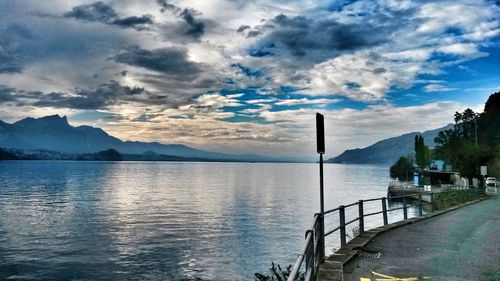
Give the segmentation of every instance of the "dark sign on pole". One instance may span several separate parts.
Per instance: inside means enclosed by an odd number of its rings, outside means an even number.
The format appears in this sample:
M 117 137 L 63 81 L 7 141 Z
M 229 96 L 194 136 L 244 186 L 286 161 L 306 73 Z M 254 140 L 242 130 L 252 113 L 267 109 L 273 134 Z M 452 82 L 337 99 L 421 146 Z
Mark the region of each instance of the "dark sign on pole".
M 323 155 L 325 152 L 325 147 L 324 124 L 324 117 L 321 113 L 316 113 L 316 120 L 317 142 L 317 151 L 320 155 L 319 163 L 320 173 L 320 237 L 318 242 L 320 251 L 321 263 L 323 263 L 325 258 L 325 251 L 324 246 L 325 248 L 324 225 L 324 194 L 323 171 Z
M 318 113 L 316 113 L 316 122 L 317 142 L 317 153 L 322 154 L 326 153 L 325 152 L 325 145 L 324 126 L 324 117 L 322 114 Z

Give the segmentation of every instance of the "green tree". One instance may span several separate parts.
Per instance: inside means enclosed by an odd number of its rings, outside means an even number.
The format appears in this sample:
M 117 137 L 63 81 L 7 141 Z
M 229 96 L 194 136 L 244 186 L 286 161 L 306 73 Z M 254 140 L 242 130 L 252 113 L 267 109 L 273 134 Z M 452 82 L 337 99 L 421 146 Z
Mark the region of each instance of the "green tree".
M 390 167 L 390 174 L 391 178 L 398 178 L 399 180 L 408 181 L 412 178 L 414 170 L 413 163 L 413 162 L 410 158 L 406 157 L 400 157 L 397 162 Z
M 440 158 L 453 165 L 454 169 L 459 171 L 465 177 L 471 179 L 474 177 L 480 178 L 479 170 L 479 166 L 484 165 L 496 157 L 496 152 L 494 148 L 496 143 L 495 138 L 499 133 L 491 129 L 500 124 L 498 110 L 500 107 L 500 93 L 494 93 L 488 100 L 485 107 L 485 112 L 479 115 L 469 108 L 461 113 L 456 112 L 454 118 L 455 123 L 453 129 L 440 132 L 434 140 L 436 144 L 435 151 L 435 155 Z M 494 139 L 493 141 L 479 140 L 482 138 Z M 478 133 L 478 123 L 480 127 L 479 131 L 484 130 L 484 132 Z M 477 138 L 480 145 L 475 144 Z
M 454 154 L 455 149 L 459 143 L 459 139 L 457 135 L 453 129 L 448 130 L 440 131 L 434 140 L 436 145 L 434 149 L 434 153 L 437 158 L 451 164 L 455 163 Z
M 431 152 L 429 148 L 425 145 L 423 136 L 419 135 L 416 135 L 415 138 L 414 148 L 415 152 L 415 160 L 418 167 L 422 169 L 429 166 L 431 159 Z

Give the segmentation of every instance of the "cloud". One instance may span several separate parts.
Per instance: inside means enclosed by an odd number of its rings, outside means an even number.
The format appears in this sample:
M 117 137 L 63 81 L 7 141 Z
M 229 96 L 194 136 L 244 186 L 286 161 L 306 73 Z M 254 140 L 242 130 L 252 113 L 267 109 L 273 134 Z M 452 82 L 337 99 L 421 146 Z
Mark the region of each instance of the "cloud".
M 23 66 L 15 59 L 15 55 L 8 52 L 4 50 L 0 50 L 0 74 L 4 73 L 11 74 L 17 73 L 21 73 L 23 69 Z
M 333 103 L 336 103 L 340 101 L 339 99 L 312 99 L 303 98 L 299 99 L 286 99 L 279 102 L 276 102 L 275 105 L 284 105 L 288 106 L 299 105 L 325 105 Z
M 452 88 L 444 86 L 445 85 L 437 84 L 429 84 L 425 86 L 424 87 L 424 91 L 427 92 L 444 92 L 457 90 L 456 88 Z
M 61 93 L 51 93 L 41 96 L 40 94 L 40 100 L 33 103 L 34 106 L 63 108 L 86 109 L 100 109 L 105 108 L 110 105 L 116 104 L 119 99 L 126 100 L 128 96 L 132 96 L 139 95 L 145 92 L 144 88 L 123 86 L 114 81 L 103 84 L 95 89 L 76 89 L 73 94 Z
M 123 18 L 116 19 L 112 21 L 112 24 L 117 25 L 123 27 L 128 27 L 135 28 L 140 25 L 144 25 L 153 24 L 152 16 L 150 15 L 143 15 L 139 17 L 135 16 L 134 16 Z
M 117 14 L 113 8 L 103 2 L 99 1 L 91 4 L 85 4 L 73 7 L 71 11 L 64 13 L 64 17 L 70 18 L 74 18 L 80 20 L 90 22 L 99 22 L 107 24 L 114 25 L 124 28 L 130 28 L 143 29 L 147 25 L 153 24 L 153 20 L 151 15 L 134 16 L 122 18 Z
M 416 78 L 420 75 L 437 75 L 443 72 L 446 68 L 488 55 L 479 49 L 484 45 L 480 40 L 490 40 L 494 34 L 500 34 L 494 11 L 500 12 L 499 7 L 492 7 L 491 3 L 480 1 L 445 1 L 438 3 L 426 3 L 422 4 L 407 2 L 398 6 L 391 1 L 384 1 L 376 3 L 372 1 L 356 1 L 343 4 L 333 11 L 312 15 L 289 15 L 281 14 L 251 28 L 262 32 L 262 36 L 252 42 L 247 52 L 252 58 L 262 60 L 269 70 L 265 73 L 275 81 L 297 87 L 306 88 L 305 93 L 313 95 L 342 95 L 358 101 L 373 102 L 383 100 L 391 89 L 406 89 L 412 87 Z M 354 84 L 360 86 L 355 88 L 348 86 Z
M 178 8 L 176 5 L 169 3 L 165 0 L 156 0 L 157 3 L 162 7 L 160 11 L 163 12 L 168 11 L 166 10 L 176 13 L 180 12 L 183 9 Z
M 237 69 L 243 74 L 249 77 L 260 77 L 264 76 L 264 73 L 262 71 L 256 70 L 251 69 L 251 68 L 241 64 L 242 63 L 234 63 L 230 65 Z
M 124 86 L 115 81 L 102 84 L 95 88 L 83 89 L 75 89 L 70 92 L 56 92 L 44 93 L 40 91 L 24 91 L 6 87 L 0 85 L 0 101 L 6 102 L 13 101 L 23 105 L 30 105 L 38 107 L 44 107 L 61 108 L 85 110 L 104 109 L 110 106 L 125 102 L 132 102 L 150 104 L 155 95 L 140 87 L 134 87 Z
M 382 30 L 379 26 L 354 23 L 341 23 L 334 19 L 311 18 L 304 16 L 288 16 L 281 13 L 270 21 L 274 27 L 267 33 L 263 30 L 258 32 L 265 32 L 264 36 L 258 44 L 260 45 L 273 44 L 278 48 L 285 51 L 295 57 L 305 57 L 318 61 L 338 55 L 343 52 L 356 50 L 377 45 L 387 41 Z
M 246 29 L 250 29 L 251 27 L 248 25 L 241 25 L 237 30 L 238 33 L 244 32 Z
M 23 71 L 24 67 L 23 63 L 24 59 L 22 53 L 21 47 L 20 45 L 35 38 L 35 37 L 29 29 L 24 26 L 20 24 L 8 24 L 5 28 L 0 27 L 0 74 L 11 74 L 20 73 Z
M 132 66 L 139 67 L 158 72 L 169 75 L 173 75 L 177 76 L 179 80 L 191 80 L 195 78 L 200 71 L 200 70 L 196 63 L 191 62 L 187 58 L 187 54 L 184 50 L 177 48 L 164 48 L 149 50 L 142 49 L 138 47 L 134 47 L 126 50 L 123 50 L 112 58 L 114 61 Z
M 172 28 L 167 28 L 167 30 L 173 30 L 175 33 L 195 39 L 199 39 L 205 32 L 206 27 L 206 23 L 195 18 L 198 15 L 202 14 L 194 9 L 190 8 L 185 8 L 183 9 L 173 4 L 169 3 L 165 0 L 158 0 L 156 1 L 161 7 L 160 12 L 169 11 L 176 16 L 182 19 L 184 21 L 181 23 L 176 25 Z
M 444 53 L 452 54 L 457 55 L 469 55 L 478 53 L 478 50 L 476 45 L 475 44 L 467 43 L 454 43 L 456 44 L 452 44 L 440 47 L 439 50 L 440 51 Z
M 407 106 L 399 109 L 396 105 L 428 102 L 432 100 L 470 100 L 464 92 L 471 88 L 494 88 L 494 61 L 498 47 L 498 21 L 499 7 L 490 1 L 373 1 L 369 0 L 343 1 L 332 5 L 323 1 L 186 1 L 182 0 L 132 1 L 48 1 L 20 1 L 0 1 L 0 86 L 0 116 L 63 114 L 100 110 L 121 116 L 111 120 L 97 119 L 98 125 L 125 139 L 152 140 L 193 144 L 199 148 L 234 151 L 293 154 L 307 152 L 313 133 L 314 111 L 320 110 L 333 120 L 330 137 L 340 139 L 342 144 L 366 145 L 370 141 L 396 134 L 445 125 L 451 107 L 459 111 L 460 103 L 425 104 L 427 110 Z M 347 97 L 334 106 L 323 106 L 335 102 L 339 96 Z M 473 99 L 486 96 L 486 89 Z M 350 148 L 336 145 L 334 149 Z
M 15 91 L 15 89 L 9 87 L 3 86 L 5 85 L 0 85 L 0 104 L 8 102 L 15 101 L 16 99 L 14 95 L 13 94 Z
M 205 30 L 205 24 L 202 22 L 196 20 L 193 15 L 195 11 L 191 10 L 185 9 L 180 13 L 180 15 L 184 20 L 185 22 L 189 27 L 183 34 L 197 38 L 201 37 L 204 34 Z

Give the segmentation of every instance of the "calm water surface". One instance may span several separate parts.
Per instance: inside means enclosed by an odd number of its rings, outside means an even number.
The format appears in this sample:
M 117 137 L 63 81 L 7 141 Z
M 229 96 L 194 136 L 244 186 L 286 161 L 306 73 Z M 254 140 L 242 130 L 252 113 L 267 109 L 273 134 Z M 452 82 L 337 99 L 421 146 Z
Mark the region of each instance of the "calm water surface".
M 0 279 L 63 280 L 252 280 L 255 272 L 266 272 L 272 260 L 286 265 L 293 263 L 303 244 L 305 229 L 311 225 L 313 213 L 318 211 L 318 164 L 207 163 L 149 162 L 76 162 L 54 161 L 0 161 Z M 385 196 L 389 171 L 386 167 L 327 164 L 325 168 L 325 188 L 326 208 L 332 208 L 362 199 Z M 329 241 L 329 247 L 335 246 L 336 241 Z

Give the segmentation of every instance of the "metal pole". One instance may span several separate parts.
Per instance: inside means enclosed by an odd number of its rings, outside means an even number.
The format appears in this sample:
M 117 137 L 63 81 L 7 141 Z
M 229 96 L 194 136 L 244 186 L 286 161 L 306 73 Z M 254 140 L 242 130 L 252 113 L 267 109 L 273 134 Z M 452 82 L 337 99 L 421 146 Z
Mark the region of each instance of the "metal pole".
M 342 204 L 340 207 L 339 205 L 339 213 L 340 231 L 340 235 L 341 247 L 344 247 L 346 244 L 346 237 L 345 218 L 345 208 Z
M 325 260 L 325 251 L 324 246 L 325 248 L 324 223 L 324 192 L 323 171 L 323 155 L 324 154 L 320 153 L 320 184 L 320 241 L 321 245 L 320 250 L 321 258 L 321 262 L 322 264 Z
M 320 113 L 316 113 L 316 123 L 317 153 L 320 154 L 319 164 L 320 168 L 320 235 L 318 243 L 320 244 L 320 260 L 322 264 L 325 260 L 325 240 L 324 233 L 325 235 L 324 226 L 324 193 L 323 170 L 323 155 L 325 151 L 324 116 Z
M 386 203 L 386 199 L 384 196 L 382 199 L 382 203 L 383 219 L 384 225 L 387 225 L 388 224 L 387 209 Z
M 404 220 L 406 220 L 408 218 L 407 213 L 407 204 L 406 197 L 407 196 L 403 197 L 403 210 Z
M 418 198 L 419 200 L 419 216 L 422 216 L 423 214 L 423 205 L 422 194 L 419 194 Z
M 359 210 L 359 232 L 360 234 L 364 232 L 364 215 L 363 204 L 363 200 L 359 200 L 358 206 Z

